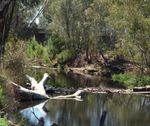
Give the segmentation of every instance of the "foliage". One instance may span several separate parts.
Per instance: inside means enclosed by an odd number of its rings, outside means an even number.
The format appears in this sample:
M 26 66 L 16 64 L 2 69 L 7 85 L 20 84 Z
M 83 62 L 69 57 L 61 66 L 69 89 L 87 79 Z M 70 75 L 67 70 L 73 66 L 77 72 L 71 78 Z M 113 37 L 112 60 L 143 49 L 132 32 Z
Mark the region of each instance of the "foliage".
M 9 124 L 7 120 L 8 119 L 2 118 L 0 118 L 0 126 L 8 126 Z
M 129 86 L 129 87 L 134 85 L 136 82 L 135 76 L 127 74 L 114 74 L 112 77 L 112 78 L 114 81 L 118 81 L 125 84 L 125 85 Z
M 0 108 L 4 107 L 3 106 L 4 99 L 3 90 L 1 86 L 0 87 Z
M 5 47 L 6 50 L 10 50 L 5 52 L 5 65 L 4 67 L 6 75 L 8 80 L 11 80 L 17 83 L 19 83 L 19 84 L 24 82 L 25 80 L 24 76 L 25 74 L 24 67 L 26 63 L 25 53 L 24 53 L 26 48 L 25 45 L 24 41 L 18 40 L 17 40 L 13 37 L 12 37 L 10 33 L 10 37 L 9 35 L 8 41 Z
M 60 1 L 62 0 L 57 0 L 53 2 L 49 3 L 47 12 L 45 12 L 45 15 L 51 14 L 52 19 L 52 23 L 50 23 L 50 29 L 54 32 L 52 33 L 59 34 L 65 41 L 64 46 L 66 46 L 68 50 L 69 49 L 83 53 L 85 52 L 87 56 L 86 55 L 87 59 L 85 60 L 89 60 L 89 56 L 90 57 L 98 52 L 101 47 L 101 45 L 105 45 L 104 43 L 109 41 L 106 39 L 101 39 L 102 37 L 100 36 L 109 36 L 110 32 L 103 32 L 103 35 L 102 33 L 103 29 L 100 29 L 106 27 L 102 25 L 105 25 L 103 16 L 107 14 L 103 5 L 102 4 L 102 9 L 99 5 L 102 3 L 98 1 L 93 1 L 93 2 L 89 0 L 87 1 L 68 0 Z M 109 45 L 111 44 L 106 44 Z
M 148 76 L 142 74 L 141 75 L 137 75 L 136 78 L 136 79 L 137 86 L 145 86 L 150 84 L 150 76 L 146 75 Z
M 54 59 L 58 61 L 58 64 L 63 64 L 71 59 L 75 56 L 75 52 L 72 50 L 68 50 L 65 46 L 65 41 L 56 34 L 55 34 L 51 36 L 47 42 L 47 44 L 43 45 L 38 43 L 35 39 L 36 38 L 31 38 L 33 39 L 29 41 L 27 47 L 27 52 L 26 50 L 27 57 L 36 61 L 45 61 L 45 63 L 50 63 L 53 59 L 54 61 Z
M 114 81 L 118 81 L 122 83 L 123 83 L 129 87 L 138 86 L 144 86 L 149 85 L 150 81 L 150 77 L 142 74 L 138 75 L 135 75 L 126 73 L 124 74 L 114 74 L 112 77 L 112 78 Z
M 70 50 L 65 50 L 63 51 L 57 55 L 58 63 L 63 64 L 67 62 L 68 61 L 69 61 L 75 57 L 75 52 L 74 52 Z
M 29 8 L 31 8 L 40 4 L 40 0 L 35 0 L 37 1 L 33 0 L 19 0 L 17 1 L 19 5 L 20 3 Z
M 61 52 L 63 49 L 64 51 L 66 47 L 65 46 L 65 40 L 64 42 L 63 38 L 59 37 L 58 34 L 54 34 L 49 38 L 48 43 L 47 47 L 48 45 L 48 50 L 50 58 L 51 59 L 55 58 L 55 56 Z
M 111 50 L 115 56 L 121 56 L 121 57 L 134 62 L 138 62 L 141 70 L 145 67 L 149 68 L 150 64 L 150 51 L 149 36 L 150 32 L 149 27 L 150 26 L 149 21 L 149 12 L 148 14 L 149 6 L 148 1 L 139 0 L 139 1 L 134 0 L 132 1 L 126 1 L 116 0 L 118 1 L 110 0 L 111 1 L 103 0 L 86 0 L 81 1 L 75 0 L 58 0 L 48 3 L 48 9 L 44 13 L 45 16 L 51 15 L 52 21 L 49 25 L 49 29 L 55 34 L 58 34 L 65 41 L 62 46 L 68 47 L 67 49 L 71 48 L 71 49 L 82 53 L 86 53 L 86 60 L 88 60 L 95 55 L 101 55 L 102 53 L 106 53 Z M 101 51 L 101 53 L 98 52 Z
M 110 0 L 112 1 L 107 1 L 106 4 L 109 8 L 109 14 L 105 19 L 106 22 L 108 26 L 110 26 L 114 28 L 116 32 L 116 53 L 118 53 L 126 58 L 126 59 L 131 60 L 135 62 L 138 62 L 141 70 L 143 71 L 143 68 L 146 67 L 149 69 L 150 59 L 149 51 L 150 51 L 149 41 L 148 37 L 149 39 L 150 29 L 149 31 L 150 24 L 148 23 L 150 19 L 149 16 L 150 16 L 147 12 L 149 9 L 148 1 L 139 0 L 139 1 L 134 0 L 132 1 L 116 1 Z
M 23 28 L 17 26 L 24 26 L 25 22 L 27 22 L 31 21 L 31 17 L 29 21 L 25 20 L 28 19 L 25 17 L 30 17 L 31 15 L 30 10 L 31 10 L 40 4 L 42 2 L 39 0 L 10 0 L 4 1 L 6 0 L 1 0 L 0 3 L 1 7 L 0 14 L 1 15 L 0 20 L 0 44 L 1 42 L 0 46 L 0 62 L 2 62 L 1 60 L 2 60 L 5 50 L 4 51 L 6 41 L 7 41 L 8 36 L 10 29 L 14 32 L 13 33 L 17 33 L 19 29 Z M 18 34 L 14 34 L 16 35 Z
M 34 38 L 27 42 L 27 47 L 26 54 L 29 59 L 33 59 L 36 63 L 39 59 L 39 62 L 50 63 L 57 62 L 63 64 L 68 61 L 74 57 L 76 52 L 86 54 L 86 58 L 85 59 L 88 63 L 92 63 L 92 59 L 94 61 L 95 57 L 100 61 L 98 58 L 101 56 L 105 58 L 105 52 L 107 57 L 106 59 L 111 60 L 116 57 L 120 57 L 130 61 L 136 63 L 138 67 L 143 72 L 148 72 L 150 69 L 150 44 L 149 40 L 150 28 L 150 17 L 149 10 L 150 8 L 148 0 L 131 0 L 133 1 L 121 0 L 81 0 L 58 0 L 46 2 L 47 3 L 45 7 L 44 11 L 41 16 L 43 16 L 39 19 L 43 21 L 38 25 L 35 23 L 32 24 L 32 28 L 28 27 L 30 23 L 44 1 L 22 0 L 18 0 L 16 5 L 17 7 L 14 14 L 14 21 L 15 27 L 13 24 L 11 28 L 16 30 L 12 33 L 16 33 L 18 29 L 17 38 L 20 34 L 28 39 L 28 35 L 23 32 L 27 32 L 29 35 L 29 37 L 35 33 L 31 31 L 39 27 L 44 26 L 52 32 L 52 34 L 48 41 L 45 45 L 39 44 Z M 29 28 L 29 33 L 27 27 Z M 23 30 L 21 30 L 23 26 Z
M 49 62 L 49 58 L 48 47 L 44 46 L 43 45 L 38 43 L 35 39 L 34 36 L 28 43 L 26 53 L 28 58 L 30 58 L 36 60 L 42 60 L 46 62 Z

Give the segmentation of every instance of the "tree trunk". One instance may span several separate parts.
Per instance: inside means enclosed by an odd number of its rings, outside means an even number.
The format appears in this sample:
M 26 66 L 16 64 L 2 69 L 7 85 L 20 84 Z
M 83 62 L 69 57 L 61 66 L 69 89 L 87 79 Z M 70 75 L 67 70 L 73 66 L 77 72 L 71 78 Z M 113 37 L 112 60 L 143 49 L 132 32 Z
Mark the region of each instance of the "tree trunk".
M 101 57 L 102 57 L 104 61 L 104 65 L 107 66 L 108 65 L 108 61 L 106 57 L 104 55 L 101 49 L 100 48 L 100 52 L 99 50 Z
M 11 23 L 14 10 L 15 4 L 15 0 L 1 0 L 0 3 L 0 63 L 2 63 L 4 53 L 5 49 L 5 43 L 8 36 L 8 35 L 10 28 Z

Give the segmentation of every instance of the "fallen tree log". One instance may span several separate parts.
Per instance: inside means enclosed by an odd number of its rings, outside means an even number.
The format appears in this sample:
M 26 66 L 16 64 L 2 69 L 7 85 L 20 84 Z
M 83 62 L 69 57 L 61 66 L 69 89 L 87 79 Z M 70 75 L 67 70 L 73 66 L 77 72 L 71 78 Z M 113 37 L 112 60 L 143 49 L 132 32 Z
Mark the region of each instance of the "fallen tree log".
M 21 101 L 28 101 L 37 100 L 52 99 L 70 99 L 80 101 L 82 101 L 82 95 L 81 97 L 82 93 L 86 92 L 83 90 L 79 90 L 74 93 L 75 94 L 69 95 L 63 95 L 54 97 L 50 97 L 46 94 L 42 94 L 36 91 L 32 90 L 30 90 L 19 85 L 11 81 L 9 83 L 13 84 L 16 88 L 17 92 L 19 96 L 18 99 Z
M 47 79 L 48 79 L 48 75 L 49 74 L 45 73 L 41 81 L 38 84 L 37 82 L 34 78 L 29 76 L 30 75 L 26 75 L 27 79 L 28 78 L 30 82 L 30 84 L 29 84 L 31 88 L 29 89 L 23 87 L 11 81 L 8 82 L 12 84 L 15 86 L 16 93 L 18 94 L 18 99 L 21 101 L 27 101 L 36 100 L 51 99 L 72 99 L 80 101 L 81 100 L 81 96 L 83 92 L 86 92 L 83 90 L 79 90 L 74 93 L 75 94 L 69 95 L 65 95 L 53 97 L 49 97 L 46 93 L 46 90 L 44 89 L 44 85 Z
M 63 95 L 49 98 L 52 99 L 73 99 L 78 101 L 82 101 L 82 94 L 85 93 L 85 90 L 80 90 L 76 91 L 74 94 L 68 95 Z
M 68 89 L 59 87 L 57 88 L 53 87 L 49 87 L 48 85 L 45 86 L 46 94 L 62 94 L 66 95 L 67 94 L 71 94 L 77 91 L 77 89 L 72 88 Z
M 133 88 L 133 92 L 146 92 L 150 91 L 150 86 L 146 86 L 144 87 L 135 87 Z
M 34 78 L 29 76 L 30 75 L 26 75 L 26 76 L 30 82 L 31 86 L 31 90 L 33 90 L 41 94 L 47 95 L 46 94 L 46 92 L 44 88 L 44 85 L 47 80 L 49 75 L 46 73 L 45 73 L 41 81 L 38 83 L 37 82 Z
M 25 101 L 36 100 L 40 100 L 47 99 L 50 97 L 48 95 L 44 94 L 42 94 L 34 90 L 30 90 L 19 85 L 11 81 L 9 83 L 13 84 L 15 87 L 15 88 L 17 95 L 17 99 L 19 99 L 21 101 Z
M 25 88 L 11 81 L 9 82 L 14 85 L 16 89 L 16 93 L 19 95 L 17 95 L 19 100 L 23 101 L 32 100 L 37 100 L 48 99 L 49 97 L 46 93 L 45 88 L 44 90 L 44 85 L 47 80 L 49 76 L 46 72 L 43 77 L 39 83 L 32 77 L 31 77 L 28 75 L 26 75 L 27 78 L 30 82 L 30 89 Z

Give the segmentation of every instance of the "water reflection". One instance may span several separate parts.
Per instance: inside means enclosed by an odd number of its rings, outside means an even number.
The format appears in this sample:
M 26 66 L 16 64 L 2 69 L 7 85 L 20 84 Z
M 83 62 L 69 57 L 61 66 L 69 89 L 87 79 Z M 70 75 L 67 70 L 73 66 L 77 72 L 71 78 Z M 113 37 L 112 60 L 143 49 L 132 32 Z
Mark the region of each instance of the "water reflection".
M 121 84 L 114 82 L 109 78 L 104 78 L 103 76 L 103 78 L 99 76 L 95 77 L 97 76 L 86 76 L 82 75 L 69 72 L 70 73 L 66 73 L 62 71 L 59 71 L 59 72 L 55 70 L 35 69 L 27 69 L 26 72 L 27 74 L 30 73 L 29 75 L 34 77 L 37 81 L 41 81 L 39 80 L 44 76 L 42 75 L 46 72 L 49 73 L 50 77 L 51 75 L 51 79 L 49 79 L 47 83 L 49 86 L 58 87 L 73 88 L 71 87 L 78 89 L 76 88 L 83 87 L 96 87 L 101 86 L 115 88 L 123 88 L 125 87 Z
M 140 96 L 124 95 L 115 94 L 117 95 L 92 94 L 88 94 L 84 99 L 85 100 L 81 102 L 73 100 L 49 100 L 36 106 L 24 109 L 20 111 L 23 117 L 24 117 L 29 121 L 31 125 L 37 125 L 38 123 L 38 119 L 34 116 L 36 115 L 39 119 L 42 118 L 44 119 L 44 126 L 48 126 L 52 125 L 53 122 L 55 122 L 60 126 L 149 126 L 150 122 L 150 99 L 145 97 Z
M 45 123 L 46 121 L 46 125 L 49 126 L 51 125 L 51 120 L 49 119 L 47 119 L 47 112 L 43 109 L 45 108 L 43 108 L 47 101 L 42 103 L 41 103 L 35 106 L 24 109 L 20 111 L 21 115 L 28 120 L 28 122 L 32 125 L 38 125 L 40 120 L 42 119 L 43 121 L 43 118 Z

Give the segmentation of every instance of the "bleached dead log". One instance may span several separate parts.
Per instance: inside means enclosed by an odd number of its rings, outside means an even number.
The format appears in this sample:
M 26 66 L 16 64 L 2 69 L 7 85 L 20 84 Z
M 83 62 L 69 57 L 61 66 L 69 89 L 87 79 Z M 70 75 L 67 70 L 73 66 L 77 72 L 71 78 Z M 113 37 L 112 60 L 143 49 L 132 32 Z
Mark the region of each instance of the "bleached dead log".
M 30 75 L 26 75 L 26 76 L 29 80 L 30 82 L 31 90 L 23 87 L 11 81 L 8 82 L 12 84 L 16 87 L 16 91 L 18 95 L 19 99 L 20 100 L 24 100 L 22 101 L 27 100 L 37 100 L 48 99 L 49 97 L 46 93 L 45 89 L 44 88 L 44 84 L 46 81 L 48 77 L 48 75 L 49 74 L 45 73 L 41 81 L 38 83 L 37 82 L 34 78 L 29 76 Z
M 146 92 L 150 91 L 150 85 L 143 87 L 135 87 L 133 88 L 133 92 Z
M 16 88 L 17 92 L 19 96 L 19 98 L 21 101 L 34 100 L 38 100 L 47 99 L 50 97 L 48 95 L 44 94 L 42 94 L 34 90 L 30 90 L 19 85 L 11 81 L 9 83 L 14 85 Z
M 81 101 L 81 96 L 83 92 L 86 92 L 83 90 L 79 90 L 74 93 L 75 94 L 69 95 L 65 95 L 53 97 L 49 97 L 46 93 L 45 88 L 44 90 L 44 85 L 48 77 L 48 75 L 49 74 L 45 73 L 41 81 L 38 83 L 34 78 L 29 76 L 30 75 L 26 75 L 27 78 L 29 79 L 30 83 L 29 85 L 31 86 L 31 90 L 23 87 L 11 81 L 8 82 L 12 84 L 16 87 L 16 89 L 19 95 L 19 99 L 24 101 L 25 100 L 34 100 L 49 99 L 72 99 L 76 100 Z
M 81 96 L 83 92 L 86 92 L 83 90 L 79 90 L 74 93 L 75 94 L 69 95 L 64 95 L 53 97 L 49 97 L 48 95 L 39 93 L 38 92 L 34 90 L 30 90 L 19 85 L 11 81 L 9 83 L 13 84 L 16 88 L 17 86 L 17 90 L 20 96 L 19 95 L 19 99 L 23 101 L 31 100 L 35 100 L 50 99 L 64 99 L 82 101 Z
M 29 80 L 31 84 L 31 89 L 40 93 L 41 94 L 47 95 L 46 94 L 46 92 L 44 88 L 44 85 L 49 75 L 46 73 L 45 73 L 41 81 L 38 83 L 37 82 L 34 78 L 29 76 L 30 75 L 26 75 L 26 76 Z M 53 97 L 49 98 L 51 99 L 70 99 L 81 100 L 81 94 L 85 91 L 83 90 L 79 90 L 74 93 L 75 94 L 69 95 L 65 95 Z
M 50 98 L 52 99 L 73 99 L 78 101 L 82 101 L 81 96 L 85 91 L 83 90 L 79 90 L 74 93 L 75 94 L 69 95 L 63 95 Z
M 49 75 L 46 73 L 45 73 L 41 81 L 38 83 L 37 82 L 34 78 L 29 76 L 30 75 L 26 75 L 26 76 L 29 80 L 31 84 L 31 90 L 33 90 L 41 94 L 47 95 L 46 94 L 46 92 L 44 88 L 44 85 Z

